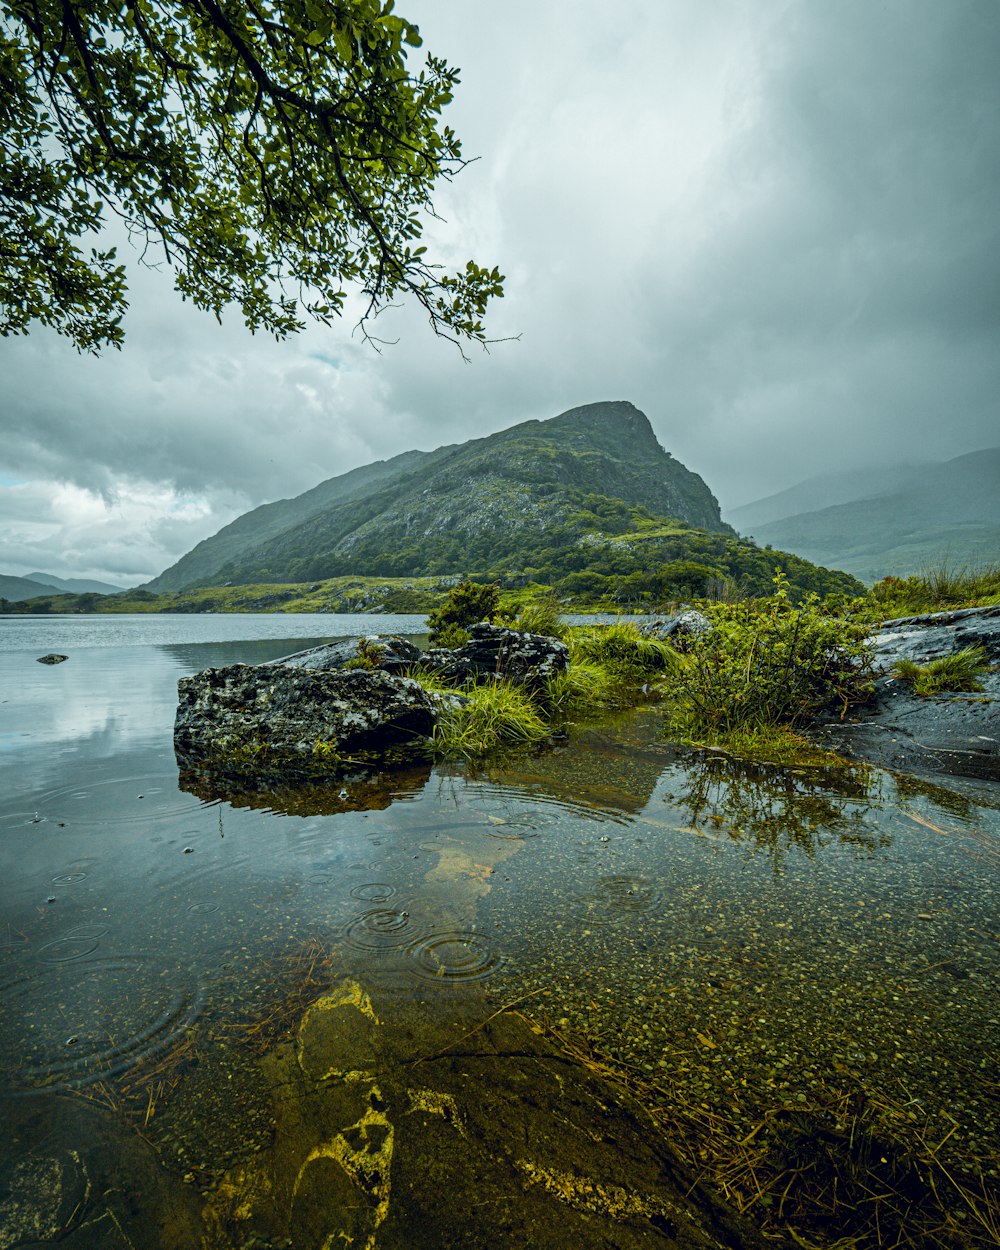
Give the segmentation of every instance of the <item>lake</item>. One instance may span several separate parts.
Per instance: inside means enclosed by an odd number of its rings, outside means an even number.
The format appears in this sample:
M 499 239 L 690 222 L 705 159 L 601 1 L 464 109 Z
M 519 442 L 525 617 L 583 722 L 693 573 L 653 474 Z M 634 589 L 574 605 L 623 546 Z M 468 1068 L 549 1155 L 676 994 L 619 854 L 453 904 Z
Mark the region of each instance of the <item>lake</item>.
M 545 1130 L 530 1124 L 520 1153 L 472 1184 L 461 1160 L 491 1148 L 461 1090 L 484 1106 L 512 1054 L 541 1037 L 566 1066 L 600 1074 L 648 1108 L 692 1174 L 705 1175 L 759 1225 L 809 1201 L 801 1228 L 824 1245 L 853 1228 L 859 1245 L 874 1245 L 871 1216 L 901 1229 L 926 1212 L 916 1245 L 988 1245 L 998 1162 L 1000 794 L 987 783 L 893 775 L 874 769 L 772 769 L 667 742 L 655 706 L 570 730 L 568 743 L 483 769 L 425 764 L 379 775 L 356 770 L 310 783 L 178 770 L 171 742 L 177 678 L 213 665 L 263 662 L 326 640 L 367 632 L 421 633 L 423 617 L 266 616 L 0 617 L 0 1091 L 7 1130 L 0 1145 L 0 1248 L 56 1244 L 73 1247 L 514 1246 L 545 1226 L 537 1194 L 564 1205 L 566 1246 L 669 1244 L 655 1194 L 618 1203 L 568 1192 Z M 484 1023 L 506 1006 L 522 1041 L 483 1049 Z M 450 1173 L 408 1163 L 406 1142 L 429 1152 L 440 1137 Z M 879 1203 L 836 1189 L 861 1177 L 896 1196 Z M 771 1171 L 782 1151 L 788 1164 L 780 1188 Z M 70 657 L 55 667 L 35 662 L 52 650 Z M 520 1103 L 541 1106 L 541 1095 L 526 1085 Z

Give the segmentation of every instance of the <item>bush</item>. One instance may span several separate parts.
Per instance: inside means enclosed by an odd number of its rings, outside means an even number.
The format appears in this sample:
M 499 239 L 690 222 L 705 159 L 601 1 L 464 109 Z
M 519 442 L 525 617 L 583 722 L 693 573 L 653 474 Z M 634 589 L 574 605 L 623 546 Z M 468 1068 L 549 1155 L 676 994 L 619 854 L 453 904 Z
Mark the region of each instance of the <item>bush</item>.
M 978 679 L 988 671 L 990 666 L 985 650 L 980 646 L 971 646 L 922 665 L 910 660 L 904 659 L 897 662 L 893 671 L 897 677 L 911 685 L 915 694 L 925 696 L 946 692 L 974 692 L 982 689 Z
M 694 640 L 678 669 L 673 690 L 675 727 L 684 733 L 729 732 L 767 725 L 799 725 L 824 710 L 846 707 L 870 697 L 873 688 L 868 630 L 863 622 L 829 616 L 821 610 L 817 595 L 811 595 L 797 608 L 788 601 L 788 582 L 780 572 L 775 577 L 776 592 L 770 598 L 714 607 L 712 630 Z
M 465 630 L 468 626 L 481 621 L 491 621 L 499 610 L 500 590 L 497 584 L 479 584 L 463 580 L 451 589 L 444 603 L 429 614 L 428 621 L 431 645 L 459 646 L 469 639 L 467 634 L 460 642 L 444 641 L 455 638 L 455 630 Z

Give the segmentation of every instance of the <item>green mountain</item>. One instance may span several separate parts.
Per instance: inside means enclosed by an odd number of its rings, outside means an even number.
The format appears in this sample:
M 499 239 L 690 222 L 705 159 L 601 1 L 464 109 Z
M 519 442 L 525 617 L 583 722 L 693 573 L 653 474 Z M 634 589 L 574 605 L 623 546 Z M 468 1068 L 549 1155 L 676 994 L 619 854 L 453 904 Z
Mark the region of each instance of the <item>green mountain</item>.
M 773 510 L 778 496 L 728 513 L 733 522 L 750 530 L 755 541 L 788 550 L 816 563 L 832 563 L 871 583 L 887 575 L 905 576 L 945 561 L 951 565 L 995 563 L 1000 555 L 1000 447 L 963 455 L 941 464 L 889 471 L 862 497 L 851 496 L 820 509 L 805 509 L 760 523 L 747 523 L 755 508 L 761 517 Z M 786 494 L 796 499 L 795 488 Z
M 382 575 L 449 573 L 506 559 L 522 566 L 526 551 L 549 545 L 554 532 L 567 528 L 584 533 L 589 518 L 577 516 L 589 495 L 599 495 L 709 529 L 725 530 L 716 500 L 701 479 L 662 450 L 646 417 L 629 403 L 615 402 L 579 407 L 549 421 L 531 421 L 480 439 L 428 453 L 413 452 L 328 480 L 301 497 L 255 509 L 204 542 L 147 586 L 152 591 L 217 582 L 301 582 L 351 573 Z
M 57 595 L 63 592 L 51 584 L 42 584 L 35 580 L 24 577 L 0 574 L 0 598 L 13 602 L 20 602 L 45 596 Z
M 662 599 L 676 594 L 701 595 L 710 581 L 732 579 L 756 593 L 768 591 L 778 557 L 740 539 L 721 518 L 718 503 L 704 482 L 660 446 L 646 416 L 627 401 L 588 404 L 546 421 L 529 421 L 492 435 L 428 453 L 412 452 L 329 480 L 302 496 L 253 510 L 201 544 L 147 587 L 151 592 L 218 585 L 306 584 L 344 576 L 402 577 L 470 575 L 479 578 L 501 578 L 508 585 L 534 581 L 571 596 Z M 797 589 L 857 591 L 855 579 L 821 570 L 793 557 L 782 561 Z
M 146 589 L 156 592 L 184 589 L 189 586 L 214 584 L 222 567 L 238 560 L 261 544 L 315 516 L 338 503 L 364 496 L 372 490 L 401 475 L 448 452 L 452 448 L 442 448 L 435 452 L 408 451 L 386 461 L 379 461 L 325 481 L 299 496 L 265 504 L 237 518 L 213 536 L 201 542 L 177 562 L 147 584 Z

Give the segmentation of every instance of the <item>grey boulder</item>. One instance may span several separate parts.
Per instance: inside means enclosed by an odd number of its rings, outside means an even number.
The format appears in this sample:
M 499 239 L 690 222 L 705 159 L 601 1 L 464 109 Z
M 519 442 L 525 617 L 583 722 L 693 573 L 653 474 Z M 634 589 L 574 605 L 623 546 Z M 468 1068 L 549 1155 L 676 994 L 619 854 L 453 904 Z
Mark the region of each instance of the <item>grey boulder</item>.
M 431 648 L 421 656 L 421 667 L 440 676 L 445 680 L 459 683 L 469 680 L 479 683 L 499 678 L 529 686 L 542 683 L 548 677 L 564 671 L 568 667 L 569 653 L 565 644 L 555 638 L 523 632 L 483 622 L 469 627 L 470 641 L 459 649 Z
M 415 680 L 361 668 L 319 671 L 284 664 L 256 666 L 238 664 L 209 670 L 179 680 L 174 735 L 175 748 L 184 756 L 261 748 L 280 753 L 313 753 L 320 742 L 338 751 L 373 750 L 424 738 L 433 731 L 434 703 Z

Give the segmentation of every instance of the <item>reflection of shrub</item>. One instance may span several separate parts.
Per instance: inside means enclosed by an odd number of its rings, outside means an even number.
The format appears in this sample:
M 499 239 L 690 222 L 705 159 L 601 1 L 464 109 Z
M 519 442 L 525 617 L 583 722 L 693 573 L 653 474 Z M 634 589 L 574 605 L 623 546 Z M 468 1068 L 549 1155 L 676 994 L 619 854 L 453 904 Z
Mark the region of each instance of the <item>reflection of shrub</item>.
M 499 608 L 500 592 L 497 584 L 478 584 L 464 580 L 451 589 L 444 603 L 429 614 L 428 619 L 430 642 L 434 645 L 459 646 L 468 640 L 467 635 L 458 642 L 444 640 L 456 637 L 455 630 L 464 631 L 468 626 L 484 620 L 491 621 Z
M 911 685 L 915 694 L 925 696 L 945 692 L 973 692 L 981 689 L 979 678 L 989 671 L 989 662 L 983 646 L 971 646 L 922 665 L 907 659 L 898 660 L 893 671 L 897 677 Z
M 675 726 L 685 732 L 726 732 L 763 724 L 800 724 L 823 710 L 847 706 L 871 696 L 870 652 L 864 623 L 824 615 L 814 594 L 796 608 L 787 600 L 787 580 L 778 572 L 775 593 L 770 599 L 720 605 L 713 609 L 713 626 L 706 634 L 692 641 L 671 691 L 675 701 Z

